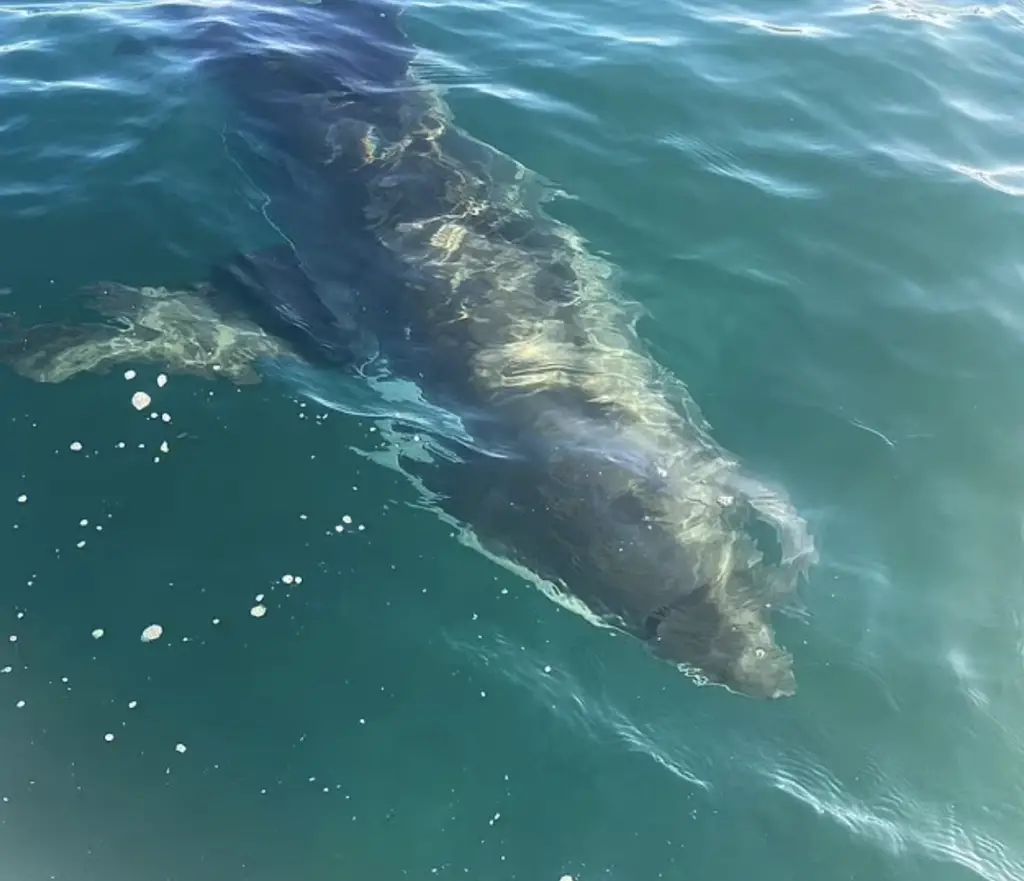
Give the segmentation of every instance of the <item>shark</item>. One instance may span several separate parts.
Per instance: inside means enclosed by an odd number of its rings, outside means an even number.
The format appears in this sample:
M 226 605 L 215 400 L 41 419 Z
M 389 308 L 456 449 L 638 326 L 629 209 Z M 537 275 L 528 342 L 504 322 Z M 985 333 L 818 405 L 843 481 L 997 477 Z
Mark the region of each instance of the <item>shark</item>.
M 777 640 L 772 613 L 792 601 L 818 556 L 807 524 L 783 489 L 754 474 L 717 442 L 686 386 L 654 357 L 636 329 L 643 307 L 620 292 L 611 263 L 590 252 L 581 234 L 546 210 L 553 186 L 504 153 L 460 129 L 441 93 L 418 72 L 401 5 L 384 0 L 161 6 L 167 20 L 155 36 L 127 38 L 116 51 L 125 56 L 156 52 L 205 78 L 225 100 L 224 147 L 264 197 L 264 210 L 281 239 L 263 250 L 229 254 L 187 289 L 100 282 L 83 291 L 96 322 L 0 327 L 0 359 L 26 379 L 51 383 L 137 361 L 244 385 L 272 377 L 328 407 L 389 420 L 397 448 L 412 435 L 430 441 L 396 458 L 432 510 L 457 525 L 464 540 L 598 625 L 618 629 L 697 681 L 763 700 L 795 695 L 794 657 Z

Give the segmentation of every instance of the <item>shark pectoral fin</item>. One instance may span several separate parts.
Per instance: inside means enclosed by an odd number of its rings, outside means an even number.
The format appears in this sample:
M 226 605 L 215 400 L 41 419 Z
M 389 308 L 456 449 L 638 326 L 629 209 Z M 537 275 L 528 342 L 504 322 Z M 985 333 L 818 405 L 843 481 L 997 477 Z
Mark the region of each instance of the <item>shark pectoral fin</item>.
M 124 334 L 116 328 L 102 324 L 43 324 L 17 330 L 5 326 L 0 341 L 0 362 L 8 364 L 18 374 L 38 382 L 59 383 L 85 371 L 102 372 L 123 358 L 124 352 L 115 343 Z
M 326 361 L 336 366 L 350 367 L 366 359 L 365 338 L 349 315 L 328 307 L 319 295 L 316 286 L 300 262 L 291 246 L 282 244 L 251 253 L 238 253 L 228 261 L 214 266 L 210 271 L 209 280 L 213 295 L 224 302 L 224 307 L 256 314 L 256 320 L 271 332 L 287 341 L 301 353 L 315 360 Z

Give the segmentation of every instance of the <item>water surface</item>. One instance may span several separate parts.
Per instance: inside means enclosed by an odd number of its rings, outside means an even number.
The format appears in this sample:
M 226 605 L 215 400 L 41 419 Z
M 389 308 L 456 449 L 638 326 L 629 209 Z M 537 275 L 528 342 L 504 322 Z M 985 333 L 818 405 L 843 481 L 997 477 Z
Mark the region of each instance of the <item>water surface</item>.
M 424 77 L 442 86 L 461 126 L 552 181 L 569 196 L 548 206 L 619 269 L 618 286 L 649 310 L 640 330 L 662 361 L 686 382 L 723 445 L 788 490 L 812 526 L 823 558 L 802 594 L 807 615 L 780 622 L 780 639 L 794 651 L 800 684 L 794 699 L 764 704 L 692 684 L 629 640 L 592 627 L 457 540 L 400 476 L 360 453 L 388 447 L 381 425 L 292 400 L 276 385 L 242 388 L 178 376 L 158 388 L 154 368 L 43 387 L 2 372 L 0 635 L 0 670 L 0 871 L 13 881 L 169 881 L 463 877 L 491 879 L 844 879 L 952 881 L 1024 877 L 1024 468 L 1023 129 L 1024 15 L 1016 4 L 580 1 L 416 3 L 406 17 Z M 147 3 L 48 3 L 0 6 L 0 288 L 0 308 L 30 323 L 75 315 L 74 290 L 97 279 L 184 286 L 225 253 L 260 240 L 266 223 L 223 147 L 221 109 L 190 70 L 111 54 L 117 39 L 157 19 Z M 137 388 L 153 394 L 154 407 L 140 414 L 129 403 Z M 142 629 L 157 622 L 163 637 L 143 644 Z

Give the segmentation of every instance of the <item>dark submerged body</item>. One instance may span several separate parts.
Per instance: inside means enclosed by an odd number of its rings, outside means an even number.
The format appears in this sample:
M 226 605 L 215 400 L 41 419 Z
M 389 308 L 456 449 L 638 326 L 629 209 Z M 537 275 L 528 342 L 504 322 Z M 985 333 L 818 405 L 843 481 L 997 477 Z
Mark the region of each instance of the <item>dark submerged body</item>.
M 756 579 L 764 569 L 751 539 L 744 545 L 750 556 L 723 575 L 737 536 L 757 513 L 746 501 L 682 501 L 692 471 L 721 476 L 715 452 L 681 413 L 648 430 L 626 397 L 600 393 L 600 376 L 586 378 L 594 331 L 580 303 L 582 281 L 565 239 L 510 196 L 515 167 L 452 128 L 439 114 L 435 95 L 408 74 L 413 51 L 398 24 L 398 9 L 376 0 L 328 0 L 322 6 L 240 10 L 235 23 L 183 9 L 194 20 L 183 50 L 203 53 L 203 66 L 231 100 L 231 151 L 270 198 L 270 214 L 291 243 L 214 269 L 210 280 L 310 360 L 333 369 L 351 370 L 376 354 L 397 374 L 415 380 L 432 401 L 460 414 L 490 456 L 443 439 L 460 460 L 412 466 L 447 514 L 470 526 L 482 543 L 580 598 L 595 611 L 654 647 L 657 653 L 741 692 L 765 698 L 793 694 L 795 686 L 789 655 L 775 644 Z M 504 284 L 516 271 L 500 261 L 517 254 L 530 269 L 519 284 Z M 565 364 L 546 364 L 529 349 L 534 328 L 544 329 L 537 344 Z M 466 232 L 477 245 L 449 248 L 440 240 Z M 474 268 L 463 275 L 451 268 L 461 261 Z

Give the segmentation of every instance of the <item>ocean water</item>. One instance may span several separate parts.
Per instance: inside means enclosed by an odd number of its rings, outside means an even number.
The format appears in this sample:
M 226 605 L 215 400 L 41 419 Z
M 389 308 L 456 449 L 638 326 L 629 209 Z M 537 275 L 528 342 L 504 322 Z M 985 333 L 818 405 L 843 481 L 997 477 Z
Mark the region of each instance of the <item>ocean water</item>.
M 249 881 L 437 878 L 761 881 L 1007 881 L 1024 877 L 1024 326 L 1024 8 L 1014 3 L 548 0 L 411 2 L 405 18 L 425 78 L 441 86 L 460 126 L 553 182 L 567 195 L 548 206 L 618 269 L 618 287 L 647 308 L 639 330 L 662 362 L 686 383 L 721 444 L 788 491 L 812 529 L 822 557 L 801 591 L 804 614 L 778 621 L 779 639 L 795 653 L 797 695 L 767 704 L 690 682 L 629 639 L 592 626 L 459 541 L 400 476 L 364 454 L 389 448 L 379 424 L 295 399 L 275 383 L 245 386 L 175 375 L 163 386 L 153 365 L 46 386 L 0 370 L 0 876 L 6 881 Z M 222 122 L 201 81 L 186 68 L 114 55 L 113 46 L 160 16 L 156 2 L 4 2 L 0 10 L 0 309 L 26 324 L 82 317 L 74 292 L 97 279 L 184 286 L 226 253 L 258 237 L 265 222 L 224 151 Z M 140 414 L 129 402 L 141 389 L 154 405 Z

